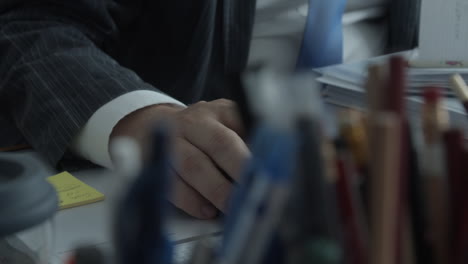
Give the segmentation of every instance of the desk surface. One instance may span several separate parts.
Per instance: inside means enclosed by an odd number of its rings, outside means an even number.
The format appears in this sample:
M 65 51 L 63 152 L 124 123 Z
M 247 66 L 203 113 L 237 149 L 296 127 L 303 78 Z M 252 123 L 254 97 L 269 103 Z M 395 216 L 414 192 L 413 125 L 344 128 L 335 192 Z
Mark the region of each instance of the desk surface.
M 74 176 L 103 193 L 106 197 L 104 201 L 82 206 L 58 211 L 54 219 L 55 245 L 52 263 L 58 264 L 68 252 L 78 245 L 85 244 L 97 245 L 101 247 L 110 249 L 112 236 L 111 232 L 113 209 L 119 197 L 119 190 L 123 190 L 124 187 L 116 176 L 111 171 L 101 169 L 97 170 L 90 170 L 73 173 Z M 181 244 L 193 241 L 204 236 L 208 236 L 219 233 L 221 229 L 219 225 L 216 221 L 203 221 L 192 218 L 174 209 L 171 213 L 167 223 L 168 225 L 168 232 L 172 240 L 177 244 Z M 41 159 L 33 152 L 24 152 L 16 156 L 20 159 L 24 155 L 39 160 Z M 46 172 L 47 176 L 51 176 L 57 172 L 48 167 L 42 162 L 40 162 Z M 175 248 L 185 249 L 182 245 Z

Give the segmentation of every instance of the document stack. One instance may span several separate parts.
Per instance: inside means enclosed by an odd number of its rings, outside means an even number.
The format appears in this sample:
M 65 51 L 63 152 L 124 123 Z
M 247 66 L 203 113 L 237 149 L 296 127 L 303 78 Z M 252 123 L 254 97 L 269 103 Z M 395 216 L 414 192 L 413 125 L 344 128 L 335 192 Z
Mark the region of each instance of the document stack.
M 420 109 L 423 102 L 421 98 L 424 87 L 440 87 L 444 96 L 444 102 L 445 108 L 449 111 L 451 119 L 453 125 L 464 128 L 468 127 L 468 125 L 464 108 L 456 98 L 450 88 L 450 76 L 456 73 L 460 74 L 466 82 L 468 79 L 468 68 L 419 68 L 407 66 L 406 76 L 407 80 L 406 101 L 409 120 L 416 120 L 420 115 Z M 365 83 L 368 76 L 368 67 L 372 65 L 379 64 L 387 60 L 389 56 L 384 56 L 360 62 L 331 66 L 315 70 L 322 76 L 316 80 L 323 85 L 322 92 L 326 102 L 340 106 L 364 109 L 366 104 L 365 95 L 366 90 Z M 407 58 L 412 58 L 416 56 L 416 51 L 412 51 L 398 54 Z

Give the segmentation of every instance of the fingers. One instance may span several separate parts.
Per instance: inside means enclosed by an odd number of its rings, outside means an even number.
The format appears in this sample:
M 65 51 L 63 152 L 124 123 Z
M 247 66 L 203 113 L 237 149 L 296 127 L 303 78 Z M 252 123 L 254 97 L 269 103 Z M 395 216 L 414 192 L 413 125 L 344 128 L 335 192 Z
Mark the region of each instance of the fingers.
M 245 137 L 245 132 L 243 124 L 241 118 L 240 118 L 238 109 L 236 104 L 232 101 L 224 99 L 219 99 L 212 102 L 214 110 L 217 115 L 219 121 L 224 125 L 230 129 L 234 131 L 241 137 Z
M 194 122 L 211 117 L 224 125 L 235 132 L 241 137 L 243 137 L 245 133 L 241 119 L 238 113 L 237 105 L 232 101 L 224 99 L 219 99 L 210 102 L 200 101 L 186 109 L 184 119 L 185 122 Z
M 209 157 L 197 148 L 184 139 L 180 138 L 175 140 L 175 151 L 178 163 L 175 167 L 175 171 L 180 175 L 183 180 L 221 211 L 225 212 L 228 200 L 231 194 L 233 187 L 232 183 L 222 175 L 222 174 L 215 166 Z
M 205 119 L 188 127 L 183 131 L 188 131 L 184 135 L 193 145 L 205 153 L 223 170 L 234 180 L 238 181 L 240 177 L 241 171 L 245 162 L 249 158 L 250 153 L 245 143 L 236 133 L 215 120 L 213 119 Z
M 170 200 L 175 206 L 189 214 L 197 218 L 202 219 L 211 219 L 217 216 L 217 209 L 213 205 L 190 186 L 181 179 L 179 175 L 174 171 L 173 184 L 173 191 Z

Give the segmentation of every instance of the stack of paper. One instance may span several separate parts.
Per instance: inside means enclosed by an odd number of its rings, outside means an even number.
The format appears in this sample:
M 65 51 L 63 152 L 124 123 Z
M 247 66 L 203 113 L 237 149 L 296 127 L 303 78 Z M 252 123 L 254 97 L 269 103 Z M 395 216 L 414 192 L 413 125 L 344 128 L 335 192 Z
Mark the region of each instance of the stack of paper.
M 365 92 L 364 88 L 367 77 L 367 69 L 370 64 L 386 64 L 389 58 L 388 55 L 357 63 L 337 65 L 315 70 L 322 75 L 316 80 L 324 85 L 323 94 L 327 102 L 334 104 L 348 107 L 365 108 L 366 102 Z M 463 106 L 459 103 L 458 99 L 454 98 L 453 94 L 450 90 L 449 77 L 455 73 L 460 73 L 468 82 L 468 68 L 408 68 L 407 75 L 408 86 L 407 91 L 408 98 L 407 105 L 408 113 L 410 117 L 418 118 L 423 100 L 420 96 L 424 87 L 433 86 L 444 88 L 446 98 L 444 102 L 447 110 L 449 110 L 452 119 L 456 125 L 468 128 L 468 124 Z M 401 56 L 410 57 L 412 53 L 402 53 Z
M 389 56 L 384 56 L 365 61 L 356 63 L 339 65 L 322 68 L 317 70 L 322 76 L 318 80 L 322 83 L 359 92 L 363 92 L 362 88 L 367 78 L 367 69 L 370 64 L 381 63 L 385 63 Z M 468 68 L 416 68 L 408 67 L 407 76 L 408 85 L 407 90 L 407 95 L 421 95 L 423 87 L 434 86 L 443 88 L 447 96 L 454 96 L 451 91 L 449 77 L 455 73 L 461 74 L 464 79 L 468 82 Z M 407 57 L 412 57 L 411 53 L 401 53 L 400 55 Z

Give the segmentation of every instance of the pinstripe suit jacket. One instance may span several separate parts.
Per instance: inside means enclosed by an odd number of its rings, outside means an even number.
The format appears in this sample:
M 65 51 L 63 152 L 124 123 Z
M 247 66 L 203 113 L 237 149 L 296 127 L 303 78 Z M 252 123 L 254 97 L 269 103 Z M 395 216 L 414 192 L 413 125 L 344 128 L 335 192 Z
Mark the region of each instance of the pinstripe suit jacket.
M 242 71 L 246 64 L 256 0 L 184 0 L 180 1 L 166 0 L 0 0 L 0 147 L 21 141 L 23 137 L 54 164 L 61 158 L 74 136 L 100 106 L 125 93 L 139 89 L 158 89 L 186 103 L 190 103 L 199 100 L 226 97 L 226 92 L 218 86 L 220 78 L 226 73 Z M 394 9 L 400 14 L 402 3 L 415 2 L 420 0 L 395 0 Z M 400 43 L 402 38 L 396 37 L 394 41 Z M 392 20 L 400 21 L 398 15 Z
M 158 89 L 186 103 L 224 96 L 222 89 L 214 89 L 217 78 L 228 72 L 242 70 L 246 64 L 256 0 L 201 0 L 197 1 L 125 0 L 1 0 L 0 5 L 0 138 L 10 144 L 21 139 L 14 137 L 20 135 L 54 164 L 61 158 L 74 136 L 100 106 L 129 91 L 140 89 Z

